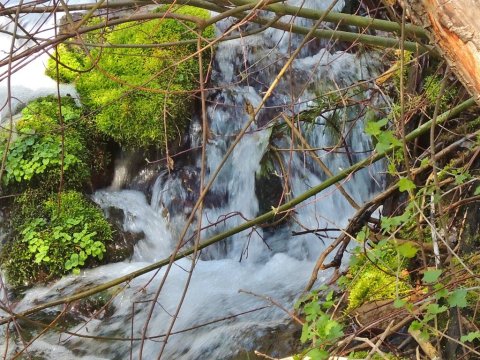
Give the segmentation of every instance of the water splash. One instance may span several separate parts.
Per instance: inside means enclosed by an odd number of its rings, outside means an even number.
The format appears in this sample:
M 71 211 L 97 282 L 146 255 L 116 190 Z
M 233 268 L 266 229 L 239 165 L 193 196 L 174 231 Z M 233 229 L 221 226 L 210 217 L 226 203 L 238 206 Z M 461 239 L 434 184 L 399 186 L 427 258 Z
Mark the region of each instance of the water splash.
M 55 81 L 44 74 L 49 55 L 45 51 L 38 54 L 12 63 L 12 72 L 10 76 L 10 87 L 7 80 L 8 74 L 8 66 L 4 66 L 0 75 L 0 124 L 9 121 L 10 115 L 14 115 L 30 101 L 42 96 L 55 95 L 78 97 L 75 87 L 69 84 L 60 84 L 59 90 Z M 12 53 L 16 54 L 26 50 L 36 45 L 34 41 L 25 39 L 30 34 L 36 34 L 41 38 L 50 38 L 54 36 L 54 30 L 51 17 L 45 14 L 29 14 L 20 18 L 20 26 L 16 29 L 17 39 L 13 41 L 13 48 L 12 47 L 12 38 L 8 33 L 13 33 L 15 26 L 11 19 L 6 16 L 0 17 L 0 60 L 5 60 L 9 58 L 12 49 Z M 19 1 L 10 1 L 4 4 L 6 8 L 15 6 Z M 72 4 L 81 1 L 77 0 L 68 2 Z M 7 105 L 9 99 L 12 106 Z
M 336 188 L 330 188 L 295 209 L 295 222 L 287 222 L 272 230 L 244 231 L 215 246 L 205 250 L 196 265 L 186 297 L 164 354 L 165 359 L 228 359 L 242 352 L 257 348 L 259 339 L 287 321 L 288 317 L 279 309 L 254 296 L 238 292 L 242 289 L 271 297 L 289 308 L 308 279 L 316 258 L 324 247 L 323 240 L 313 234 L 292 237 L 290 231 L 344 226 L 353 210 Z M 281 81 L 220 173 L 205 204 L 202 225 L 212 225 L 202 233 L 202 239 L 239 224 L 258 215 L 260 205 L 255 193 L 255 177 L 261 173 L 261 161 L 272 148 L 287 149 L 293 146 L 287 131 L 280 134 L 274 128 L 282 125 L 276 116 L 282 112 L 291 117 L 310 108 L 318 95 L 343 88 L 372 77 L 381 65 L 375 54 L 354 54 L 326 49 L 323 41 L 318 41 L 295 60 L 291 69 Z M 174 246 L 198 195 L 200 159 L 196 158 L 192 164 L 174 172 L 160 172 L 153 188 L 150 204 L 142 192 L 112 189 L 97 192 L 92 198 L 105 209 L 112 207 L 123 209 L 125 215 L 125 230 L 145 233 L 145 239 L 138 242 L 132 260 L 84 271 L 79 277 L 68 276 L 48 287 L 31 289 L 17 307 L 19 311 L 35 304 L 36 299 L 46 300 L 66 295 L 90 285 L 100 283 L 128 273 L 169 255 Z M 250 117 L 252 107 L 258 106 L 264 93 L 301 38 L 272 28 L 261 34 L 221 43 L 216 50 L 212 75 L 212 88 L 221 89 L 210 92 L 208 112 L 212 137 L 207 145 L 207 178 L 213 173 L 236 135 Z M 60 351 L 54 355 L 61 359 L 124 359 L 132 351 L 132 357 L 136 358 L 150 300 L 164 273 L 163 268 L 154 278 L 148 274 L 133 280 L 110 304 L 110 315 L 74 326 L 69 330 L 86 336 L 135 337 L 132 350 L 130 341 L 109 341 L 47 334 L 31 346 L 31 350 L 47 358 L 53 354 L 45 344 L 50 344 Z M 334 174 L 370 151 L 371 143 L 362 135 L 364 106 L 360 101 L 357 105 L 339 110 L 342 117 L 354 124 L 344 137 L 350 154 L 328 150 L 336 145 L 322 124 L 302 125 L 310 146 L 321 149 L 317 153 Z M 187 279 L 190 260 L 184 259 L 175 263 L 158 300 L 147 334 L 151 338 L 145 342 L 144 359 L 156 358 L 165 332 L 179 301 Z M 279 154 L 288 172 L 289 196 L 296 196 L 320 183 L 327 176 L 303 151 L 285 152 Z M 359 204 L 371 196 L 381 179 L 364 169 L 342 185 Z M 329 1 L 288 2 L 294 5 L 325 9 Z M 358 98 L 380 102 L 375 92 L 365 90 Z M 198 126 L 192 126 L 191 140 L 194 145 L 198 144 Z M 227 29 L 233 22 L 228 19 L 219 24 L 219 29 Z M 196 326 L 216 319 L 226 319 L 203 327 Z M 186 237 L 193 235 L 197 225 L 193 223 Z M 301 25 L 308 25 L 305 20 L 294 20 Z M 277 176 L 283 176 L 277 164 Z M 319 282 L 324 281 L 326 273 L 320 276 Z M 232 315 L 254 311 L 237 317 Z

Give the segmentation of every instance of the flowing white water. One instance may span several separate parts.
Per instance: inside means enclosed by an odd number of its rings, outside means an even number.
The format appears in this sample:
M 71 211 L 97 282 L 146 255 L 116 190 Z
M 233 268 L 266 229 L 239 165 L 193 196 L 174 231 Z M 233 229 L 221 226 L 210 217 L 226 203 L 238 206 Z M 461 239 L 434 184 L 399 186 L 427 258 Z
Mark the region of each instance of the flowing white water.
M 10 118 L 30 101 L 42 96 L 61 94 L 61 96 L 69 95 L 73 97 L 78 95 L 73 85 L 61 84 L 58 90 L 55 81 L 45 75 L 44 71 L 49 55 L 45 52 L 40 52 L 39 54 L 14 62 L 9 66 L 3 66 L 0 71 L 0 124 L 7 122 Z M 19 24 L 16 28 L 12 20 L 15 16 L 8 17 L 4 16 L 0 17 L 0 60 L 7 60 L 10 54 L 18 54 L 36 45 L 34 41 L 25 39 L 28 34 L 37 34 L 41 38 L 52 38 L 55 32 L 52 26 L 52 20 L 50 16 L 42 14 L 30 14 L 20 17 Z M 1 4 L 6 8 L 14 7 L 19 1 L 6 1 Z M 16 30 L 17 38 L 13 41 L 9 34 Z M 11 71 L 10 82 L 6 78 Z M 81 2 L 77 0 L 69 3 Z
M 271 297 L 288 308 L 306 284 L 316 259 L 325 245 L 316 235 L 291 236 L 291 231 L 322 228 L 338 228 L 344 226 L 353 210 L 336 188 L 331 187 L 295 209 L 295 217 L 302 227 L 293 222 L 280 226 L 274 231 L 245 231 L 205 250 L 196 265 L 186 297 L 173 330 L 178 331 L 259 308 L 270 304 L 259 298 L 239 291 L 240 289 Z M 380 65 L 374 54 L 353 54 L 323 49 L 324 42 L 314 40 L 295 62 L 282 80 L 248 132 L 236 147 L 217 179 L 203 213 L 202 226 L 224 220 L 202 232 L 203 239 L 257 216 L 260 207 L 255 190 L 255 178 L 260 172 L 262 159 L 271 145 L 280 148 L 290 148 L 289 135 L 273 135 L 272 126 L 266 126 L 281 110 L 290 116 L 308 108 L 317 94 L 348 86 L 373 76 Z M 131 260 L 85 271 L 79 276 L 66 277 L 50 286 L 31 289 L 16 307 L 16 312 L 41 302 L 124 275 L 169 255 L 196 199 L 200 161 L 198 157 L 194 164 L 169 174 L 165 171 L 159 174 L 149 203 L 142 192 L 110 189 L 97 192 L 92 198 L 103 208 L 116 207 L 125 212 L 124 230 L 144 233 L 146 237 L 137 244 Z M 208 113 L 212 138 L 207 145 L 207 177 L 211 176 L 238 132 L 249 118 L 249 108 L 259 104 L 264 93 L 299 41 L 299 37 L 271 29 L 260 34 L 222 43 L 216 48 L 211 88 L 224 88 L 210 93 Z M 288 321 L 288 317 L 276 307 L 271 306 L 247 314 L 171 336 L 164 352 L 164 359 L 226 359 L 258 347 L 257 341 Z M 108 315 L 68 330 L 89 336 L 141 337 L 153 295 L 164 273 L 163 269 L 152 279 L 152 273 L 132 280 L 126 289 L 113 299 Z M 129 357 L 138 358 L 140 342 L 100 340 L 48 333 L 30 347 L 30 351 L 43 358 L 77 359 L 124 359 Z M 146 334 L 153 338 L 144 342 L 143 359 L 156 359 L 164 338 L 154 336 L 166 333 L 186 283 L 191 260 L 184 259 L 175 263 L 162 290 Z M 354 124 L 346 137 L 351 155 L 321 151 L 316 152 L 334 173 L 362 157 L 371 145 L 362 133 L 362 112 L 366 109 L 360 103 L 348 109 L 340 109 L 337 114 Z M 304 152 L 283 152 L 281 156 L 289 174 L 290 196 L 296 196 L 321 182 L 326 176 Z M 373 194 L 376 188 L 374 176 L 380 171 L 376 168 L 359 172 L 343 185 L 359 204 Z M 305 125 L 306 137 L 313 148 L 333 147 L 337 142 L 325 130 L 325 125 Z M 303 3 L 305 7 L 326 8 L 329 2 L 313 0 Z M 378 100 L 370 90 L 357 96 L 359 100 L 372 98 L 370 104 Z M 198 143 L 198 127 L 195 123 L 192 127 L 192 147 Z M 218 26 L 225 30 L 232 24 L 227 20 Z M 288 3 L 299 6 L 304 2 L 295 0 Z M 15 351 L 13 337 L 8 351 Z M 329 275 L 320 274 L 319 283 Z M 189 234 L 197 227 L 193 224 Z M 344 5 L 340 1 L 337 10 Z

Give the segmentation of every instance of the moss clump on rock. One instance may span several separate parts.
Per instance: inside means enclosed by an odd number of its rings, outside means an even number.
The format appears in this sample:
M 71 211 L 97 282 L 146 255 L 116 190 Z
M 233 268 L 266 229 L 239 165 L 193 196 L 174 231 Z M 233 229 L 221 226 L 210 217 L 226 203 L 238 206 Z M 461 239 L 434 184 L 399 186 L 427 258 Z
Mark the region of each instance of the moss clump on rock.
M 29 188 L 40 187 L 48 191 L 58 187 L 62 171 L 65 185 L 76 189 L 88 181 L 90 175 L 88 161 L 88 151 L 84 137 L 84 129 L 80 122 L 81 110 L 70 97 L 61 98 L 61 112 L 63 119 L 63 140 L 61 124 L 58 99 L 51 97 L 37 99 L 29 104 L 22 112 L 22 117 L 16 125 L 15 134 L 12 139 L 6 159 L 5 170 L 2 180 L 4 185 L 15 191 L 20 191 Z M 6 149 L 7 137 L 3 136 L 0 142 L 0 157 Z
M 195 55 L 196 43 L 167 47 L 109 47 L 101 49 L 93 47 L 89 49 L 89 56 L 82 55 L 77 48 L 63 46 L 58 48 L 60 59 L 64 59 L 72 68 L 85 69 L 92 68 L 91 71 L 76 74 L 70 70 L 60 65 L 60 80 L 70 81 L 74 80 L 84 105 L 96 112 L 95 120 L 98 130 L 111 137 L 124 147 L 133 148 L 163 147 L 183 133 L 188 123 L 193 97 L 191 92 L 198 88 L 199 65 Z M 194 30 L 194 24 L 171 19 L 157 19 L 149 21 L 121 24 L 97 34 L 97 41 L 115 45 L 156 44 L 168 43 L 196 39 L 198 35 Z M 207 11 L 186 6 L 176 9 L 176 13 L 203 18 L 210 16 Z M 55 78 L 55 62 L 51 60 L 47 73 Z M 202 36 L 209 37 L 213 35 L 213 27 L 205 30 Z
M 112 238 L 112 230 L 110 225 L 104 217 L 102 211 L 80 193 L 75 191 L 65 191 L 58 198 L 58 194 L 51 195 L 40 203 L 32 200 L 32 194 L 34 199 L 42 199 L 41 195 L 26 192 L 15 201 L 13 220 L 15 231 L 14 238 L 2 248 L 0 259 L 10 284 L 14 286 L 28 285 L 58 277 L 70 272 L 78 273 L 80 268 L 93 264 L 97 260 L 101 260 L 106 250 L 105 246 Z
M 349 271 L 352 281 L 345 281 L 349 291 L 347 311 L 355 309 L 365 303 L 378 300 L 393 300 L 406 294 L 411 288 L 408 284 L 408 276 L 401 271 L 405 266 L 404 262 L 395 249 L 389 245 L 383 245 L 371 250 L 366 255 L 359 250 L 350 266 Z
M 69 46 L 65 44 L 60 44 L 57 48 L 57 52 L 59 57 L 58 62 L 59 63 L 58 70 L 58 77 L 57 74 L 57 62 L 55 57 L 50 58 L 47 64 L 46 71 L 46 75 L 62 83 L 73 83 L 79 76 L 82 71 L 87 71 L 85 57 L 82 51 L 77 47 Z

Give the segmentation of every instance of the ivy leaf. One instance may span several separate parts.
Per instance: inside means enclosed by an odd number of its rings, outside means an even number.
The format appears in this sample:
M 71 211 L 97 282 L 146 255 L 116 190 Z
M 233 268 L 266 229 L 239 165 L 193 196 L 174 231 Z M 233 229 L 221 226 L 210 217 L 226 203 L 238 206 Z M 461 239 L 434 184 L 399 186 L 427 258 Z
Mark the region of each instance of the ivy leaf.
M 398 253 L 404 257 L 408 258 L 412 258 L 415 257 L 416 253 L 418 252 L 418 248 L 416 246 L 409 242 L 397 246 L 397 249 Z
M 461 342 L 471 342 L 477 339 L 480 339 L 480 331 L 474 331 L 476 332 L 471 332 L 466 335 L 461 336 Z
M 409 179 L 405 178 L 401 178 L 398 183 L 399 189 L 401 192 L 412 190 L 416 188 L 415 184 Z
M 436 282 L 442 273 L 442 270 L 429 270 L 425 272 L 423 278 L 423 282 L 428 284 Z
M 466 301 L 467 290 L 463 289 L 457 289 L 451 293 L 447 300 L 450 306 L 453 307 L 458 306 L 456 307 L 462 308 L 467 306 L 467 299 Z

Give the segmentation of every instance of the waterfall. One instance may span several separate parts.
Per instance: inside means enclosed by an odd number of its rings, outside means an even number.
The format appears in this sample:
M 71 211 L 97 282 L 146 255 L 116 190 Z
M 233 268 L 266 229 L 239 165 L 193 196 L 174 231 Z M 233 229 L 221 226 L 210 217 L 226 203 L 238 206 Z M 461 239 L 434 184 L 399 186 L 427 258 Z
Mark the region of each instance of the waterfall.
M 23 108 L 28 102 L 40 97 L 50 95 L 55 95 L 59 92 L 61 96 L 69 95 L 76 98 L 77 93 L 73 85 L 65 84 L 60 84 L 59 90 L 55 81 L 45 75 L 44 69 L 48 59 L 48 55 L 45 51 L 32 56 L 12 63 L 11 67 L 10 88 L 7 80 L 8 74 L 8 66 L 4 66 L 0 74 L 0 124 L 9 121 L 11 115 L 13 115 Z M 10 53 L 16 54 L 34 46 L 35 44 L 32 40 L 24 39 L 28 34 L 24 33 L 36 34 L 42 38 L 49 38 L 54 36 L 54 30 L 50 16 L 46 14 L 30 14 L 19 19 L 20 26 L 15 30 L 18 37 L 13 42 L 12 48 L 12 37 L 8 34 L 13 32 L 15 28 L 13 21 L 7 16 L 0 17 L 0 60 L 8 59 Z M 9 1 L 4 4 L 5 8 L 14 7 L 19 1 Z M 8 106 L 7 99 L 10 92 L 11 107 Z M 76 1 L 70 1 L 71 4 Z
M 336 187 L 331 187 L 297 207 L 294 212 L 295 221 L 286 221 L 273 228 L 246 230 L 203 251 L 196 265 L 186 297 L 164 352 L 164 359 L 230 359 L 258 348 L 261 340 L 289 323 L 288 315 L 263 299 L 247 292 L 269 297 L 289 309 L 305 286 L 317 258 L 328 240 L 312 233 L 292 237 L 292 231 L 323 228 L 343 228 L 354 211 Z M 202 226 L 211 225 L 202 232 L 202 240 L 258 216 L 261 206 L 256 191 L 256 178 L 262 175 L 262 161 L 273 147 L 288 173 L 288 196 L 296 197 L 328 177 L 304 151 L 281 151 L 292 147 L 290 135 L 278 133 L 279 120 L 273 121 L 281 112 L 293 117 L 312 108 L 318 95 L 348 87 L 360 81 L 373 78 L 381 66 L 380 56 L 372 52 L 352 53 L 321 40 L 312 40 L 280 82 L 220 172 L 206 200 L 202 216 Z M 31 288 L 16 306 L 16 312 L 28 308 L 40 301 L 47 301 L 126 274 L 169 256 L 198 196 L 201 161 L 199 153 L 190 163 L 171 172 L 160 171 L 152 188 L 151 201 L 143 192 L 135 191 L 133 183 L 119 191 L 119 185 L 96 192 L 92 197 L 103 209 L 120 208 L 125 213 L 124 230 L 145 234 L 137 244 L 132 259 L 83 271 L 80 276 L 68 276 L 48 286 Z M 266 90 L 303 37 L 269 28 L 262 33 L 220 43 L 215 50 L 211 80 L 207 111 L 211 136 L 206 147 L 206 180 L 211 177 L 236 135 L 249 119 L 249 108 L 258 106 Z M 165 272 L 163 268 L 154 276 L 152 272 L 132 280 L 124 289 L 115 288 L 108 293 L 118 292 L 102 316 L 69 326 L 68 331 L 84 337 L 49 332 L 29 346 L 29 352 L 40 358 L 75 359 L 117 359 L 138 358 L 140 341 L 114 341 L 107 338 L 140 338 L 151 303 L 145 301 L 152 298 Z M 357 96 L 358 103 L 327 112 L 313 122 L 302 126 L 309 145 L 320 150 L 316 152 L 333 174 L 368 155 L 372 145 L 363 133 L 363 120 L 367 104 L 381 103 L 381 96 L 370 87 Z M 176 262 L 167 278 L 150 321 L 143 352 L 144 359 L 155 359 L 162 345 L 160 335 L 167 331 L 187 280 L 191 259 L 183 259 Z M 359 172 L 341 184 L 359 204 L 379 189 L 382 180 L 379 166 L 375 165 Z M 335 115 L 352 128 L 344 135 L 347 147 L 334 148 L 338 142 L 325 127 L 325 119 Z M 288 4 L 323 9 L 331 2 L 314 0 L 291 0 Z M 194 119 L 190 132 L 190 146 L 195 147 L 199 142 L 199 119 Z M 218 32 L 228 29 L 235 21 L 227 19 L 218 24 Z M 22 101 L 38 96 L 35 88 L 30 88 Z M 279 179 L 286 179 L 277 162 L 273 172 Z M 312 25 L 308 21 L 283 17 L 283 21 L 293 21 L 301 25 Z M 20 77 L 13 79 L 19 90 L 27 82 Z M 194 235 L 197 224 L 193 222 L 186 237 Z M 8 351 L 15 351 L 15 339 L 11 338 Z M 320 273 L 319 284 L 331 274 Z M 195 326 L 221 319 L 225 319 L 199 328 Z M 341 10 L 344 1 L 339 1 L 335 10 Z M 327 234 L 334 238 L 339 232 L 332 231 Z M 45 316 L 60 310 L 50 309 Z M 7 344 L 0 344 L 0 354 Z M 102 340 L 91 336 L 107 337 Z

